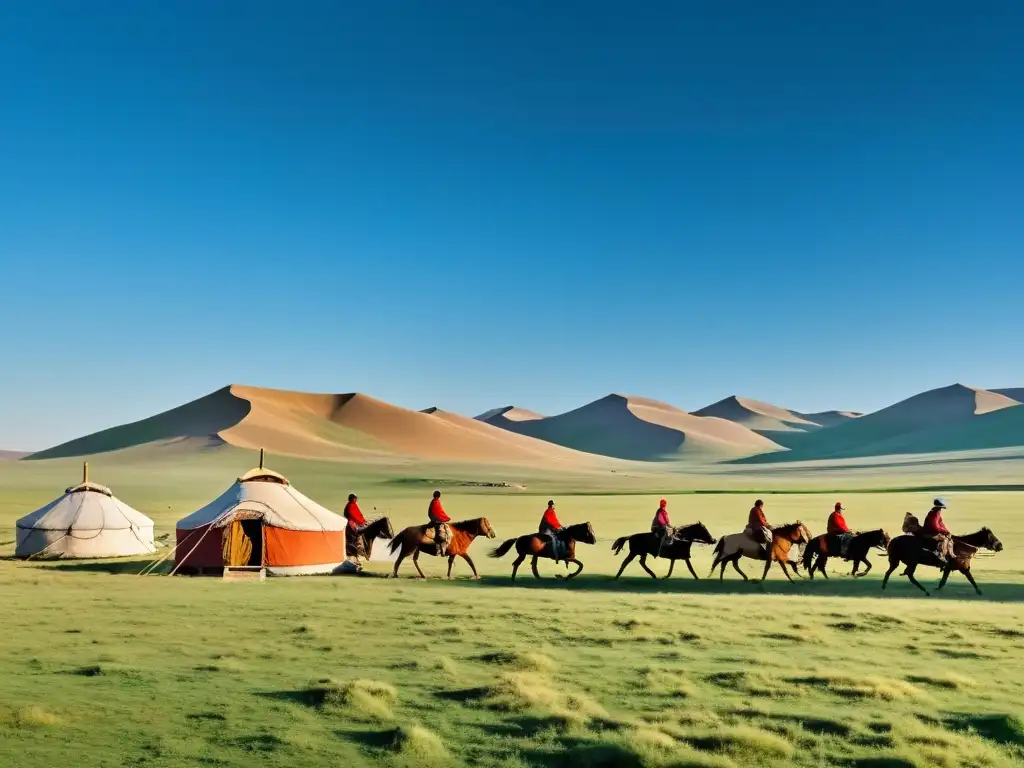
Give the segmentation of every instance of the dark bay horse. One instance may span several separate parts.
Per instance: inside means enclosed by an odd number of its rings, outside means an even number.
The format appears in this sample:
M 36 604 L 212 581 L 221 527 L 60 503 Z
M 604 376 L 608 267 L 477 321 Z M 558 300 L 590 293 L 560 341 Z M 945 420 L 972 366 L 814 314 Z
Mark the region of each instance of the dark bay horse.
M 579 542 L 592 545 L 597 541 L 591 523 L 587 522 L 566 527 L 557 537 L 562 549 L 555 550 L 555 542 L 548 536 L 537 533 L 524 535 L 517 538 L 506 540 L 489 555 L 498 559 L 515 547 L 518 556 L 513 564 L 511 580 L 515 580 L 518 569 L 527 556 L 532 556 L 531 568 L 535 578 L 541 578 L 537 568 L 538 558 L 561 560 L 578 566 L 574 572 L 565 577 L 566 580 L 572 579 L 582 571 L 584 564 L 575 558 L 575 543 Z M 556 578 L 563 578 L 559 574 Z
M 928 590 L 917 581 L 914 575 L 917 567 L 921 565 L 941 568 L 944 572 L 937 589 L 943 589 L 951 572 L 956 570 L 964 575 L 975 589 L 978 595 L 983 594 L 971 574 L 971 561 L 975 554 L 982 548 L 997 552 L 1002 550 L 1003 546 L 990 529 L 986 527 L 974 533 L 964 536 L 953 536 L 954 559 L 952 563 L 943 564 L 935 553 L 932 540 L 909 534 L 893 538 L 888 548 L 890 566 L 883 579 L 882 590 L 886 588 L 890 576 L 902 563 L 907 566 L 904 573 L 915 586 L 928 595 Z
M 391 539 L 394 535 L 389 518 L 385 516 L 369 522 L 353 534 L 346 536 L 346 555 L 357 558 L 369 558 L 372 552 L 373 541 L 377 539 Z
M 720 580 L 724 577 L 725 564 L 731 563 L 736 571 L 747 581 L 747 576 L 739 567 L 738 563 L 741 557 L 766 561 L 762 580 L 766 577 L 773 562 L 779 562 L 788 580 L 792 582 L 787 565 L 793 567 L 795 573 L 799 574 L 796 569 L 797 563 L 789 560 L 789 554 L 794 544 L 807 544 L 812 537 L 808 528 L 801 521 L 777 527 L 772 529 L 772 540 L 767 557 L 763 547 L 745 531 L 720 538 L 714 550 L 715 556 L 711 570 L 712 575 L 716 567 L 721 567 Z
M 872 548 L 886 550 L 891 539 L 883 529 L 875 530 L 855 534 L 848 543 L 846 555 L 841 555 L 841 537 L 837 535 L 824 534 L 813 539 L 805 547 L 802 559 L 803 564 L 812 580 L 816 570 L 827 579 L 826 565 L 830 557 L 839 557 L 848 562 L 853 561 L 852 576 L 857 577 L 867 575 L 873 566 L 866 556 Z M 863 563 L 865 570 L 857 572 Z
M 652 532 L 642 532 L 617 539 L 612 548 L 614 554 L 618 555 L 628 542 L 629 553 L 614 578 L 618 579 L 627 565 L 639 555 L 641 567 L 653 578 L 657 578 L 655 574 L 648 566 L 646 561 L 648 556 L 667 558 L 670 562 L 669 572 L 662 578 L 668 579 L 672 574 L 676 560 L 684 560 L 694 579 L 698 579 L 690 559 L 692 543 L 715 544 L 715 539 L 704 525 L 699 522 L 676 529 L 675 537 L 661 546 L 660 538 Z
M 418 557 L 422 553 L 437 557 L 438 550 L 433 538 L 433 524 L 407 527 L 393 538 L 389 546 L 389 551 L 393 554 L 400 549 L 399 555 L 395 563 L 393 576 L 397 577 L 399 567 L 403 560 L 411 554 L 416 569 L 420 578 L 426 578 L 418 563 Z M 456 556 L 462 557 L 471 567 L 474 580 L 479 578 L 475 565 L 468 553 L 469 546 L 479 535 L 494 539 L 495 533 L 486 517 L 449 523 L 452 534 L 452 538 L 447 550 L 448 563 L 447 578 L 451 578 L 452 567 Z

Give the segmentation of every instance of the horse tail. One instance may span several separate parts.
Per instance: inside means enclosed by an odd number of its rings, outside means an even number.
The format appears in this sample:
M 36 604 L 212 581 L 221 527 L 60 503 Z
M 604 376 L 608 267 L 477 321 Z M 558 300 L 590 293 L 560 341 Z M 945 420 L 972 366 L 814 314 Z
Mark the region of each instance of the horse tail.
M 804 548 L 803 555 L 802 554 L 803 567 L 809 571 L 811 567 L 812 561 L 816 551 L 820 547 L 815 546 L 816 539 L 812 539 Z
M 629 540 L 629 536 L 624 536 L 617 539 L 614 543 L 612 547 L 613 554 L 618 555 Z
M 403 545 L 403 541 L 402 532 L 400 534 L 394 537 L 389 543 L 389 553 L 393 554 Z
M 489 556 L 493 558 L 499 558 L 505 555 L 516 543 L 517 539 L 513 538 L 507 540 L 491 552 Z
M 725 542 L 725 537 L 720 538 L 713 551 L 716 560 L 721 556 L 724 550 Z

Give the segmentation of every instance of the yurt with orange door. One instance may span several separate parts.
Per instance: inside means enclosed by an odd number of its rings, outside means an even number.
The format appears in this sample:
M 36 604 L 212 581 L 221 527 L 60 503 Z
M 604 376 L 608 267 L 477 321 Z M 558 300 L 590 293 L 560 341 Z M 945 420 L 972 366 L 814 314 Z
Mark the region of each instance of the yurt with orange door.
M 226 566 L 264 568 L 270 576 L 329 574 L 339 569 L 345 559 L 345 538 L 346 520 L 313 501 L 295 489 L 283 475 L 264 468 L 261 451 L 260 466 L 246 473 L 218 498 L 180 521 L 176 527 L 175 574 L 212 574 L 222 572 Z

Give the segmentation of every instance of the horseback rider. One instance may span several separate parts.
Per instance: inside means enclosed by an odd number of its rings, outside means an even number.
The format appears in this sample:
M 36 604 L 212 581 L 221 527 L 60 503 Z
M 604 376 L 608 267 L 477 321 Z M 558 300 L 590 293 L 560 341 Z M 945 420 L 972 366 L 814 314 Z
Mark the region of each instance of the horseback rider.
M 944 564 L 950 563 L 954 556 L 953 548 L 952 533 L 943 520 L 941 511 L 947 508 L 943 499 L 938 498 L 933 501 L 933 506 L 926 516 L 918 536 L 931 539 L 936 542 L 935 552 L 939 560 Z
M 655 514 L 651 524 L 651 533 L 658 537 L 659 547 L 659 553 L 664 547 L 666 542 L 673 537 L 674 533 L 667 510 L 667 500 L 661 499 L 659 507 Z
M 446 556 L 448 544 L 447 525 L 451 519 L 445 512 L 442 506 L 440 499 L 441 494 L 439 490 L 435 490 L 431 501 L 428 508 L 428 517 L 430 524 L 434 529 L 434 539 L 437 550 L 438 556 Z
M 350 494 L 346 505 L 343 514 L 347 521 L 348 532 L 353 535 L 361 528 L 366 525 L 366 521 L 358 505 L 358 497 L 354 494 Z
M 842 513 L 845 509 L 840 502 L 836 502 L 834 510 L 829 516 L 827 523 L 827 535 L 839 537 L 840 547 L 840 555 L 845 558 L 851 540 L 856 535 L 850 529 Z
M 565 528 L 558 519 L 555 507 L 555 502 L 550 499 L 540 521 L 538 530 L 539 534 L 548 538 L 551 544 L 552 549 L 555 550 L 558 545 L 558 536 Z
M 770 549 L 772 541 L 772 532 L 765 515 L 763 508 L 764 504 L 763 500 L 758 499 L 749 513 L 748 521 L 748 525 L 744 532 L 760 545 L 767 559 L 770 555 Z

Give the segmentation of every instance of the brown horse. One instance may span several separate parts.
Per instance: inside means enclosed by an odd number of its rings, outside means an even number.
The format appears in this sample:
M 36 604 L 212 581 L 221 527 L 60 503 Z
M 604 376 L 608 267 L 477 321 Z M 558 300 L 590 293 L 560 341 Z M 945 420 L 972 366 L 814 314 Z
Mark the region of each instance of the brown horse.
M 748 576 L 739 568 L 738 561 L 744 556 L 753 559 L 766 560 L 762 581 L 766 577 L 773 562 L 778 561 L 788 580 L 792 582 L 787 565 L 793 567 L 795 573 L 799 574 L 796 569 L 797 563 L 789 560 L 789 554 L 794 544 L 807 544 L 812 538 L 810 531 L 801 521 L 795 522 L 772 529 L 772 541 L 767 558 L 761 544 L 753 540 L 745 531 L 722 537 L 714 550 L 715 556 L 711 571 L 712 575 L 716 567 L 721 566 L 720 581 L 724 576 L 724 568 L 727 563 L 731 563 L 736 571 L 747 581 Z
M 701 522 L 676 529 L 675 537 L 662 546 L 660 537 L 651 532 L 644 532 L 617 539 L 612 546 L 613 554 L 618 555 L 628 542 L 629 554 L 622 563 L 615 579 L 620 577 L 625 567 L 639 555 L 641 567 L 653 578 L 657 578 L 655 574 L 647 565 L 647 556 L 666 558 L 670 561 L 669 571 L 663 578 L 668 579 L 672 574 L 676 560 L 684 560 L 694 579 L 698 579 L 690 559 L 692 543 L 715 544 L 715 539 Z
M 896 537 L 891 542 L 888 549 L 890 566 L 883 579 L 882 590 L 886 588 L 890 576 L 902 562 L 907 566 L 904 573 L 912 583 L 927 595 L 931 593 L 915 579 L 914 575 L 919 564 L 940 568 L 944 571 L 937 589 L 943 589 L 951 572 L 956 570 L 964 575 L 975 589 L 978 595 L 983 594 L 971 574 L 971 561 L 981 547 L 998 553 L 1004 546 L 987 527 L 965 536 L 953 536 L 954 552 L 954 562 L 946 564 L 940 561 L 933 548 L 934 541 L 910 534 Z
M 357 559 L 371 557 L 373 541 L 377 539 L 391 539 L 394 535 L 389 518 L 385 516 L 369 522 L 353 534 L 346 537 L 346 554 Z
M 845 556 L 842 552 L 841 537 L 833 534 L 823 534 L 815 538 L 805 547 L 803 555 L 803 564 L 809 576 L 813 580 L 815 571 L 820 572 L 827 580 L 828 576 L 826 568 L 829 557 L 839 557 L 849 562 L 853 561 L 852 577 L 866 576 L 873 566 L 867 556 L 872 548 L 887 550 L 891 538 L 881 529 L 854 534 L 848 543 Z M 863 571 L 857 572 L 862 564 L 866 567 Z
M 432 535 L 433 524 L 409 526 L 392 539 L 388 549 L 392 555 L 401 548 L 394 567 L 393 576 L 397 578 L 399 566 L 405 558 L 412 554 L 412 560 L 420 578 L 426 578 L 418 563 L 418 557 L 422 553 L 437 557 L 438 551 Z M 487 518 L 478 518 L 470 520 L 448 523 L 452 533 L 452 538 L 447 550 L 448 563 L 447 578 L 451 578 L 452 567 L 456 556 L 462 557 L 471 567 L 474 580 L 479 578 L 474 562 L 468 554 L 468 549 L 477 536 L 485 536 L 492 539 L 496 535 Z
M 514 545 L 519 556 L 513 563 L 512 580 L 515 580 L 518 569 L 527 556 L 532 556 L 531 568 L 535 578 L 541 578 L 537 566 L 537 560 L 541 557 L 557 561 L 562 559 L 567 563 L 574 563 L 578 568 L 564 579 L 568 580 L 578 575 L 583 570 L 583 564 L 575 558 L 575 543 L 596 544 L 596 537 L 590 522 L 568 526 L 557 535 L 557 540 L 538 533 L 524 535 L 504 542 L 489 555 L 495 558 L 503 557 Z

